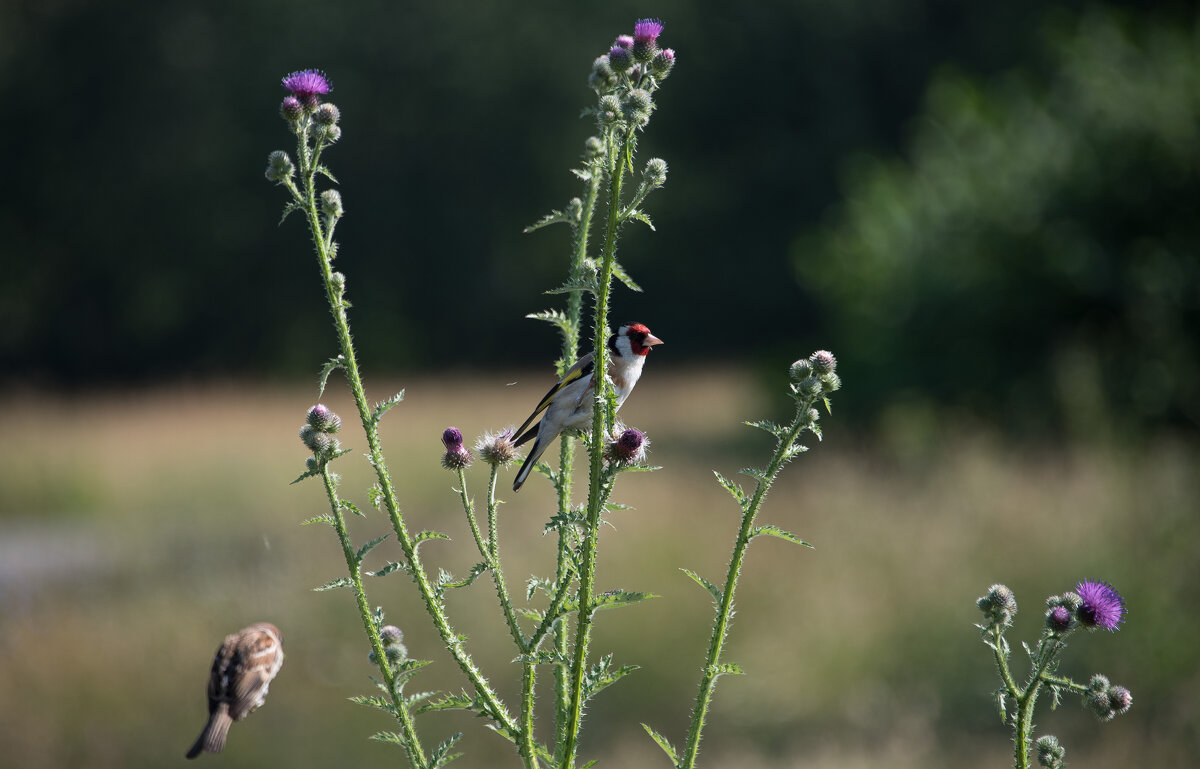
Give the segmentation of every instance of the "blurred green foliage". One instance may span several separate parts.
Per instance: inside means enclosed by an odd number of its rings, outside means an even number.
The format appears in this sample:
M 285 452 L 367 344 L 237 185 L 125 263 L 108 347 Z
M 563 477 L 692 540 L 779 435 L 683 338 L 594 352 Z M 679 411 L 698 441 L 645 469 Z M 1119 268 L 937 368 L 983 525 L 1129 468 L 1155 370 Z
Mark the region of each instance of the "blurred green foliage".
M 1046 25 L 1049 54 L 1042 60 L 987 80 L 945 68 L 934 77 L 902 159 L 859 158 L 847 175 L 847 200 L 829 225 L 799 240 L 794 251 L 797 272 L 813 286 L 832 325 L 829 345 L 840 354 L 848 380 L 862 384 L 847 393 L 851 412 L 874 404 L 902 402 L 960 406 L 1025 430 L 1060 425 L 1087 438 L 1149 425 L 1200 424 L 1200 52 L 1197 25 L 1179 27 L 1156 16 L 1094 11 L 1078 16 L 1059 13 Z
M 302 226 L 274 226 L 284 199 L 262 177 L 267 152 L 290 143 L 276 112 L 282 75 L 301 67 L 323 67 L 333 80 L 346 138 L 327 158 L 342 181 L 348 216 L 339 233 L 360 351 L 374 371 L 472 364 L 546 362 L 554 333 L 522 318 L 554 301 L 540 293 L 561 280 L 567 231 L 522 235 L 520 229 L 576 192 L 569 172 L 592 128 L 580 115 L 591 60 L 640 16 L 661 15 L 680 62 L 642 148 L 670 162 L 668 188 L 650 210 L 659 231 L 632 228 L 622 246 L 630 269 L 648 293 L 618 292 L 614 317 L 644 319 L 669 340 L 677 360 L 769 355 L 774 359 L 825 346 L 878 365 L 855 372 L 855 413 L 877 409 L 906 384 L 907 362 L 895 366 L 889 329 L 854 320 L 863 301 L 830 288 L 845 278 L 795 281 L 788 253 L 798 231 L 811 231 L 838 197 L 837 174 L 854 153 L 895 153 L 933 73 L 950 63 L 973 77 L 941 75 L 933 91 L 940 116 L 973 93 L 1002 109 L 989 88 L 971 84 L 1037 61 L 1044 4 L 1031 0 L 985 5 L 944 0 L 760 2 L 733 7 L 710 0 L 594 4 L 531 2 L 401 4 L 356 0 L 333 7 L 315 0 L 197 3 L 78 0 L 58 3 L 18 2 L 0 5 L 0 98 L 8 183 L 0 187 L 5 279 L 0 284 L 0 352 L 4 381 L 74 384 L 233 373 L 308 374 L 330 351 L 329 335 Z M 991 303 L 1025 313 L 1026 294 L 1053 290 L 1021 283 L 1027 261 L 964 260 L 1005 274 L 983 297 L 957 292 L 969 306 Z M 1087 241 L 1107 236 L 1062 225 L 1053 231 L 1070 243 L 1063 280 L 1110 283 L 1116 278 L 1093 270 Z M 1037 362 L 987 325 L 954 342 L 984 361 Z M 1140 252 L 1151 281 L 1178 246 L 1159 237 Z M 1150 366 L 1141 386 L 1150 402 L 1173 398 L 1160 367 Z M 1093 82 L 1117 62 L 1101 53 L 1072 60 L 1101 69 L 1074 79 Z M 962 364 L 967 389 L 977 391 L 994 369 Z M 994 174 L 1016 180 L 1017 158 L 1005 157 Z M 805 268 L 828 273 L 823 254 L 805 252 Z M 1037 198 L 1006 215 L 1017 222 L 1037 211 Z M 1169 4 L 1190 30 L 1191 4 Z M 1068 20 L 1084 2 L 1055 6 Z

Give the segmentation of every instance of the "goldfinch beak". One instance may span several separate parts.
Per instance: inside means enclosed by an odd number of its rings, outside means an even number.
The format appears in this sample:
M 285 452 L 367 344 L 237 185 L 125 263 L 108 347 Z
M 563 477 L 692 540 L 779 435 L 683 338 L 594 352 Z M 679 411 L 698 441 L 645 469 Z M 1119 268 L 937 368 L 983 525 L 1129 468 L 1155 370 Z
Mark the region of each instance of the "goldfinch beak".
M 642 342 L 642 345 L 646 347 L 651 347 L 655 345 L 662 344 L 664 341 L 651 334 L 647 334 L 645 338 Z

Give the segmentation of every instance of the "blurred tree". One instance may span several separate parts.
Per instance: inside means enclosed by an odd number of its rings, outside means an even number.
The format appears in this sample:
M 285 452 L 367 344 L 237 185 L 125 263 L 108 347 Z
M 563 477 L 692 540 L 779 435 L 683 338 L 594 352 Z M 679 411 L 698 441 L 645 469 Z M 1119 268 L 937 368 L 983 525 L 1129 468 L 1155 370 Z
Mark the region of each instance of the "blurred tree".
M 1060 14 L 1047 26 L 1050 55 L 1045 67 L 1016 69 L 988 83 L 946 68 L 932 80 L 923 110 L 914 123 L 906 159 L 858 158 L 848 169 L 846 202 L 832 214 L 831 226 L 799 238 L 793 250 L 795 265 L 831 319 L 831 348 L 839 351 L 856 411 L 889 403 L 961 406 L 1019 428 L 1054 426 L 1091 434 L 1139 425 L 1200 424 L 1200 53 L 1195 11 L 1187 27 L 1159 17 L 1097 10 L 1076 17 Z

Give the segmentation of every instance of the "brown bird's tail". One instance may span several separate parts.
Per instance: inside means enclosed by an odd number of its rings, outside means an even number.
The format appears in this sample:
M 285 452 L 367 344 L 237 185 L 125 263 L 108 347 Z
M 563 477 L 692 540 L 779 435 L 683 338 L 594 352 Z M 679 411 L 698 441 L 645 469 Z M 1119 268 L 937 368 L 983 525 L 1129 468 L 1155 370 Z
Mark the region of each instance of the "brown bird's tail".
M 228 704 L 222 703 L 210 716 L 208 723 L 186 755 L 187 759 L 195 759 L 201 752 L 218 753 L 224 748 L 228 731 L 233 721 L 228 711 Z

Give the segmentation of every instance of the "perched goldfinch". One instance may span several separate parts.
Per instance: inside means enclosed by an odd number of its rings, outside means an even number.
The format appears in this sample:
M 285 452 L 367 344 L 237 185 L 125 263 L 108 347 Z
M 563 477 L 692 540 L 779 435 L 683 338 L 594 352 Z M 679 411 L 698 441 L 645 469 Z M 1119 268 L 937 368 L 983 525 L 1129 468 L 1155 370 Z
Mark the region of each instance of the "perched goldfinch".
M 265 701 L 269 685 L 280 669 L 284 656 L 280 631 L 271 623 L 258 623 L 226 637 L 214 656 L 207 690 L 209 721 L 185 757 L 192 760 L 202 752 L 219 753 L 224 747 L 228 730 L 233 722 L 240 720 L 261 706 Z
M 587 353 L 556 383 L 539 403 L 533 412 L 515 432 L 515 445 L 520 446 L 536 436 L 534 443 L 515 478 L 513 485 L 514 493 L 520 489 L 535 464 L 551 443 L 565 429 L 587 430 L 591 428 L 594 378 L 593 353 Z M 645 359 L 652 346 L 663 343 L 645 325 L 634 323 L 621 326 L 607 341 L 611 362 L 609 374 L 614 386 L 619 409 L 639 379 Z M 531 423 L 544 412 L 541 422 L 530 428 Z

